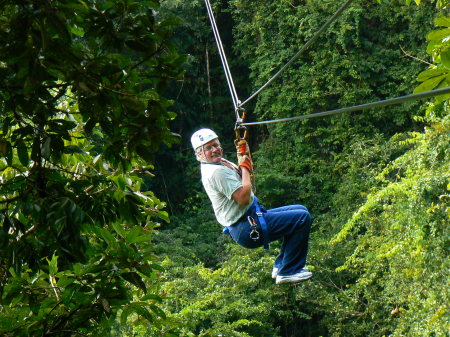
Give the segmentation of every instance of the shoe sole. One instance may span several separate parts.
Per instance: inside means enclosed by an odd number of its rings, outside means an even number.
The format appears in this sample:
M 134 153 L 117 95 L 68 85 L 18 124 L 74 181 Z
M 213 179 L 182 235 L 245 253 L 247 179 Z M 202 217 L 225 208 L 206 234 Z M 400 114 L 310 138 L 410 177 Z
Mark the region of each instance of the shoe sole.
M 278 274 L 276 271 L 276 273 L 272 272 L 271 278 L 273 279 L 277 279 L 276 278 Z M 310 270 L 306 267 L 303 268 L 303 269 L 308 272 L 310 272 Z
M 297 283 L 308 280 L 309 279 L 313 276 L 311 275 L 303 278 L 293 279 L 285 279 L 277 280 L 276 283 L 277 284 L 296 283 Z

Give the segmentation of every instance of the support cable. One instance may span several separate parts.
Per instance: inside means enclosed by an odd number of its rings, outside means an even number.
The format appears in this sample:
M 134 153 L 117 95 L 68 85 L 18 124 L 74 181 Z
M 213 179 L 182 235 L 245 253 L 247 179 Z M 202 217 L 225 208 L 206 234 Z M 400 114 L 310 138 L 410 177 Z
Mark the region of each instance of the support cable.
M 327 29 L 331 24 L 333 22 L 337 19 L 353 0 L 347 0 L 336 12 L 333 16 L 329 18 L 325 24 L 319 29 L 311 39 L 307 41 L 303 47 L 280 69 L 277 73 L 247 99 L 239 105 L 239 108 L 243 106 L 259 94 L 263 90 L 273 81 L 280 76 L 281 73 L 293 62 L 321 35 L 321 33 Z
M 205 2 L 212 29 L 218 49 L 219 53 L 222 63 L 228 85 L 232 99 L 234 107 L 237 120 L 240 120 L 239 112 L 239 108 L 240 102 L 238 98 L 230 70 L 228 64 L 219 33 L 215 20 L 211 5 L 209 0 L 205 0 Z
M 256 125 L 267 124 L 290 121 L 296 120 L 307 119 L 322 117 L 336 114 L 346 112 L 369 109 L 370 108 L 380 107 L 397 104 L 413 100 L 432 97 L 438 95 L 450 93 L 450 87 L 444 88 L 428 91 L 416 94 L 412 94 L 384 100 L 343 108 L 305 115 L 285 118 L 263 121 L 252 122 L 242 123 L 242 126 Z

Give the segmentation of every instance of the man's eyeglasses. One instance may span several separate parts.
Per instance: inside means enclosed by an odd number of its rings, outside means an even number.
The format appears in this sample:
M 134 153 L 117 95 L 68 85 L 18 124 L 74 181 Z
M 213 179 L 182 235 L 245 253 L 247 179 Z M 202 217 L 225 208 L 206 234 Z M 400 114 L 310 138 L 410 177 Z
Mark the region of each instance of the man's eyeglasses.
M 221 149 L 221 145 L 217 143 L 216 144 L 212 144 L 207 146 L 204 146 L 203 150 L 206 152 L 211 151 L 215 148 L 216 149 Z

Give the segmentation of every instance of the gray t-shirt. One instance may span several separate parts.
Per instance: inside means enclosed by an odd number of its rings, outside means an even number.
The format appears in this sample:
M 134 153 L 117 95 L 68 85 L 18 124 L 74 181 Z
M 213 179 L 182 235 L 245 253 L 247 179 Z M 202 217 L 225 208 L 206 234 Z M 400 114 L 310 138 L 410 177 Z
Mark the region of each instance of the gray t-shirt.
M 202 182 L 206 192 L 211 201 L 217 221 L 223 226 L 229 226 L 233 224 L 242 217 L 251 206 L 254 199 L 254 195 L 251 191 L 250 202 L 248 205 L 240 205 L 232 198 L 232 194 L 238 189 L 242 187 L 241 178 L 237 171 L 220 164 L 212 164 L 202 163 L 201 168 Z

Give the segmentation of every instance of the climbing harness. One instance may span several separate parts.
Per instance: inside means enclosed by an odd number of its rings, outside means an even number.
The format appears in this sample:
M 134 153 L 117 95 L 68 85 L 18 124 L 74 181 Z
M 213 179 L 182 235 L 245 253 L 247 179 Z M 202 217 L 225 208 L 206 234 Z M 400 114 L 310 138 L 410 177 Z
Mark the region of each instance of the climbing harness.
M 254 206 L 255 210 L 262 233 L 258 232 L 257 222 L 252 216 L 248 215 L 246 220 L 249 222 L 251 230 L 249 234 L 250 239 L 256 242 L 260 239 L 262 235 L 263 241 L 263 245 L 265 249 L 269 249 L 270 247 L 269 233 L 268 232 L 267 224 L 264 218 L 263 213 L 259 204 L 259 200 L 255 196 L 254 201 L 252 207 Z M 222 232 L 229 235 L 230 233 L 229 227 L 224 227 Z
M 264 218 L 259 204 L 259 200 L 258 200 L 255 195 L 254 206 L 255 204 L 256 214 L 257 216 L 261 227 L 264 245 L 264 249 L 269 249 L 269 235 L 267 227 L 267 224 Z
M 223 158 L 222 159 L 222 160 L 228 163 L 235 172 L 241 176 L 241 173 L 238 167 L 233 163 Z M 222 163 L 204 162 L 199 163 L 202 165 L 212 165 L 221 166 L 224 164 Z

